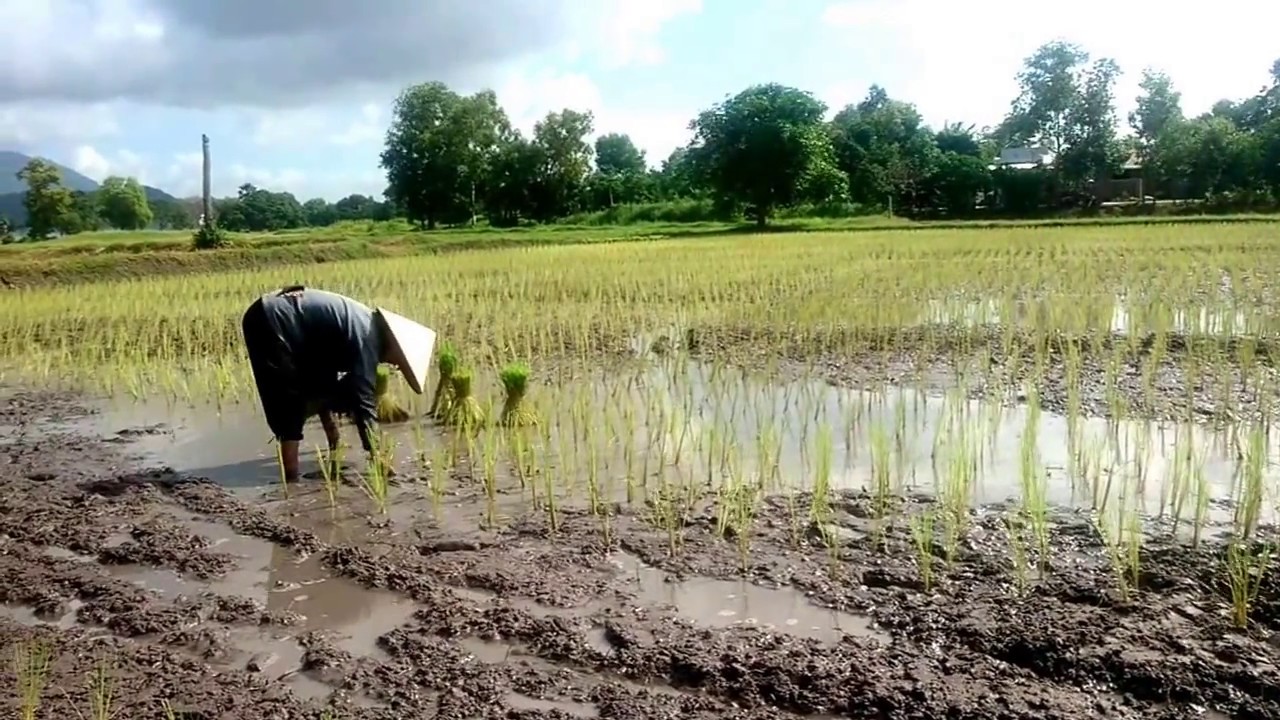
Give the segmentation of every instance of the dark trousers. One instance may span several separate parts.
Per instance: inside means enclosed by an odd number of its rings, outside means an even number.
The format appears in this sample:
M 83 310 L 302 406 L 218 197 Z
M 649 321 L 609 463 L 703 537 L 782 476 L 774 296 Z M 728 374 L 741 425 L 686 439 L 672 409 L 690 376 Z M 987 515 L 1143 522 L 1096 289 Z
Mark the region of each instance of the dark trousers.
M 306 417 L 306 403 L 302 395 L 297 371 L 289 348 L 271 322 L 260 298 L 247 309 L 242 318 L 242 331 L 257 389 L 268 425 L 277 439 L 283 441 L 301 441 L 303 427 Z

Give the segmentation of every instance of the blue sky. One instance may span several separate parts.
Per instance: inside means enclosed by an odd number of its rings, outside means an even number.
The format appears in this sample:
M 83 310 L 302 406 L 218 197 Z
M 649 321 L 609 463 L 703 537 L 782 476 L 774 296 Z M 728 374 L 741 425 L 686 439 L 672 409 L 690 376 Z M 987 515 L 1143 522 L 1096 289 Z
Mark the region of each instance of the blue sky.
M 627 132 L 657 163 L 688 138 L 687 123 L 699 110 L 755 82 L 779 81 L 812 91 L 834 109 L 861 98 L 871 83 L 883 84 L 892 96 L 915 102 L 931 125 L 956 120 L 982 126 L 998 122 L 1016 93 L 1014 76 L 1022 59 L 1042 43 L 1058 37 L 1080 43 L 1093 54 L 1115 57 L 1125 72 L 1116 93 L 1122 120 L 1132 103 L 1140 70 L 1151 65 L 1171 73 L 1190 113 L 1203 111 L 1219 98 L 1245 96 L 1259 90 L 1280 50 L 1269 35 L 1280 21 L 1280 8 L 1253 0 L 1218 0 L 1212 12 L 1162 13 L 1167 3 L 1078 0 L 1064 16 L 1031 19 L 1027 3 L 1010 0 L 845 0 L 674 0 L 571 2 L 567 0 L 307 0 L 228 0 L 208 5 L 176 0 L 0 0 L 0 23 L 16 41 L 0 47 L 0 147 L 45 155 L 96 178 L 125 173 L 179 195 L 195 193 L 199 183 L 199 135 L 205 131 L 213 138 L 215 193 L 228 194 L 244 182 L 332 200 L 355 191 L 379 196 L 385 184 L 376 162 L 393 97 L 407 84 L 439 79 L 462 91 L 493 87 L 516 125 L 526 130 L 548 111 L 569 107 L 594 111 L 598 132 Z

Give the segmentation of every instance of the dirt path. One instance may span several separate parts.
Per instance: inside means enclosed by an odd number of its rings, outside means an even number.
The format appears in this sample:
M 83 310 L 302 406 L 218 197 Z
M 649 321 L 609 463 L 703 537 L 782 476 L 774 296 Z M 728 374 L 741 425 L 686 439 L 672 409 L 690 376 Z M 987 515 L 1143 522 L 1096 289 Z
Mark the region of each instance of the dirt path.
M 9 392 L 0 423 L 11 431 L 0 450 L 0 640 L 5 656 L 47 648 L 52 660 L 37 717 L 89 714 L 92 674 L 102 667 L 114 681 L 117 717 L 161 717 L 162 702 L 186 718 L 776 718 L 1280 718 L 1280 583 L 1264 581 L 1249 632 L 1231 629 L 1220 551 L 1145 547 L 1137 600 L 1119 603 L 1096 537 L 1083 516 L 1056 517 L 1048 576 L 1016 597 L 998 509 L 977 513 L 951 569 L 938 557 L 934 586 L 924 591 L 907 527 L 889 529 L 887 553 L 873 548 L 870 504 L 855 494 L 841 497 L 835 507 L 834 551 L 780 499 L 761 507 L 745 557 L 738 543 L 717 537 L 711 510 L 687 516 L 678 553 L 642 507 L 617 507 L 607 526 L 585 509 L 562 507 L 553 533 L 547 515 L 504 497 L 497 529 L 485 530 L 479 492 L 464 473 L 455 473 L 437 521 L 423 488 L 405 478 L 389 517 L 369 521 L 356 488 L 342 489 L 350 503 L 331 513 L 315 483 L 246 496 L 166 470 L 131 467 L 119 438 L 89 438 L 58 431 L 58 423 L 86 411 L 70 397 Z M 19 705 L 12 679 L 2 693 L 6 714 Z

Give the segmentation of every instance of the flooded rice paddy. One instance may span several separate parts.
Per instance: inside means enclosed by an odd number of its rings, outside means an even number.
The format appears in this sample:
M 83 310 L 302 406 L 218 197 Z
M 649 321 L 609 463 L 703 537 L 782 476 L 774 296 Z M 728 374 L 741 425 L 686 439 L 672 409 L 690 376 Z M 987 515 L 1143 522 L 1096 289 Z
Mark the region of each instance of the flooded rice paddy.
M 1184 421 L 1093 413 L 1050 388 L 1026 386 L 995 394 L 920 379 L 904 366 L 898 382 L 844 383 L 815 367 L 781 378 L 679 354 L 538 386 L 529 399 L 537 425 L 463 433 L 424 415 L 427 398 L 405 398 L 415 419 L 386 429 L 396 474 L 380 503 L 356 452 L 338 476 L 327 476 L 314 450 L 304 456 L 305 480 L 284 486 L 257 405 L 169 406 L 10 389 L 0 424 L 11 427 L 0 468 L 0 588 L 4 641 L 19 664 L 8 705 L 29 707 L 38 684 L 37 718 L 91 708 L 108 677 L 121 712 L 195 717 L 904 718 L 1280 718 L 1280 596 L 1270 565 L 1277 444 L 1266 424 L 1185 415 Z M 308 427 L 308 442 L 324 442 L 319 427 Z

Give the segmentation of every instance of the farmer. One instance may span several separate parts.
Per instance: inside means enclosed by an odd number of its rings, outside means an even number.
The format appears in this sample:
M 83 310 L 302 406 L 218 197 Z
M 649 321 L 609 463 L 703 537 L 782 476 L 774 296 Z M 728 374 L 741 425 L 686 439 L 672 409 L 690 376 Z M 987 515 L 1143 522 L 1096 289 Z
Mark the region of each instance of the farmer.
M 295 285 L 263 296 L 253 302 L 242 317 L 242 329 L 256 385 L 268 425 L 279 443 L 285 479 L 292 481 L 299 477 L 299 447 L 306 418 L 318 412 L 331 450 L 337 448 L 340 438 L 334 412 L 350 416 L 357 426 L 364 451 L 372 454 L 377 422 L 375 387 L 377 366 L 384 362 L 396 365 L 413 391 L 422 394 L 436 334 L 426 327 L 382 308 L 373 309 L 344 295 Z

